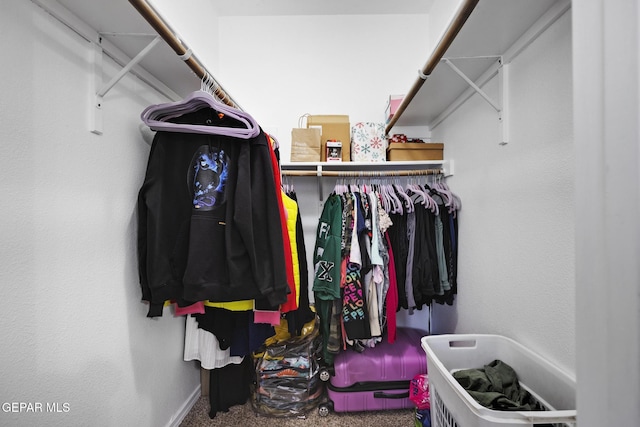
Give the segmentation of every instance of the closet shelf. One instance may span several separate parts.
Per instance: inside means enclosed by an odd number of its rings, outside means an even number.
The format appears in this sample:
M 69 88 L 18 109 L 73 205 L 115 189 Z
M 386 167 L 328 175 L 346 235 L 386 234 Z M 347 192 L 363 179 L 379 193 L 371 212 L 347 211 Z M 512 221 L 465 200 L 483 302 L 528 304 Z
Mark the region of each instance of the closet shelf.
M 433 175 L 441 173 L 445 176 L 453 175 L 453 160 L 431 160 L 429 161 L 398 161 L 376 162 L 300 162 L 280 163 L 282 176 L 303 176 L 316 177 L 320 205 L 324 199 L 322 181 L 323 176 L 342 177 L 365 177 L 369 178 L 403 176 L 418 176 Z
M 388 135 L 394 126 L 429 126 L 432 130 L 493 77 L 500 73 L 501 80 L 499 100 L 493 100 L 480 93 L 489 102 L 487 106 L 495 108 L 503 128 L 502 142 L 508 142 L 508 79 L 505 66 L 571 7 L 571 0 L 464 0 L 423 69 L 418 71 L 419 76 L 405 96 L 396 113 L 385 129 Z M 473 89 L 470 82 L 477 87 Z
M 202 77 L 207 73 L 210 77 L 212 90 L 223 102 L 238 107 L 237 103 L 224 91 L 198 59 L 196 54 L 189 49 L 169 25 L 152 7 L 146 0 L 136 0 L 109 2 L 98 0 L 30 0 L 35 4 L 88 41 L 96 45 L 97 49 L 123 67 L 131 67 L 125 71 L 130 72 L 171 100 L 178 101 L 201 87 Z M 152 47 L 150 42 L 159 35 L 165 40 Z M 148 51 L 136 61 L 132 62 L 146 47 Z M 98 85 L 95 92 L 98 93 L 103 85 Z
M 453 160 L 428 160 L 426 161 L 398 161 L 376 162 L 296 162 L 282 163 L 281 168 L 283 175 L 330 176 L 366 176 L 370 177 L 381 176 L 389 176 L 426 175 L 432 173 L 427 171 L 439 171 L 446 176 L 453 175 Z
M 186 46 L 168 24 L 146 0 L 129 0 L 129 2 L 147 21 L 173 50 L 178 57 L 188 66 L 198 78 L 210 87 L 213 94 L 221 101 L 230 106 L 241 109 L 239 105 L 233 99 L 215 79 L 212 74 L 208 71 L 196 57 L 192 50 Z

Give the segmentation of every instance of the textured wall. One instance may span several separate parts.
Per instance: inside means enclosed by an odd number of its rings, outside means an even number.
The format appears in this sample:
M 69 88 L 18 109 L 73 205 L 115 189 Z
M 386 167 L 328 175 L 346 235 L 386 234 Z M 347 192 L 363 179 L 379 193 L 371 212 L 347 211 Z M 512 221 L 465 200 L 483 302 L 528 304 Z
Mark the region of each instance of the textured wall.
M 448 181 L 462 199 L 459 286 L 459 295 L 455 309 L 438 309 L 439 330 L 467 333 L 495 333 L 509 336 L 549 358 L 570 372 L 575 372 L 575 343 L 574 164 L 572 116 L 571 18 L 569 11 L 511 63 L 511 99 L 510 144 L 500 147 L 496 112 L 476 94 L 452 116 L 433 130 L 433 140 L 445 142 L 445 157 L 455 159 L 455 176 Z M 497 78 L 485 85 L 488 92 L 497 98 Z
M 25 426 L 45 425 L 50 426 L 164 426 L 199 386 L 199 375 L 193 364 L 182 361 L 184 322 L 169 315 L 157 320 L 147 319 L 137 280 L 135 207 L 137 192 L 144 175 L 149 148 L 138 131 L 139 114 L 146 106 L 163 100 L 135 78 L 128 76 L 106 95 L 104 105 L 104 136 L 89 133 L 90 83 L 89 44 L 29 1 L 5 1 L 0 18 L 0 49 L 5 56 L 0 83 L 0 175 L 0 228 L 2 238 L 0 280 L 2 292 L 0 371 L 0 402 L 40 403 L 44 412 L 16 413 L 0 411 L 0 425 Z M 105 82 L 117 69 L 105 59 Z M 46 403 L 58 404 L 59 413 L 46 413 Z

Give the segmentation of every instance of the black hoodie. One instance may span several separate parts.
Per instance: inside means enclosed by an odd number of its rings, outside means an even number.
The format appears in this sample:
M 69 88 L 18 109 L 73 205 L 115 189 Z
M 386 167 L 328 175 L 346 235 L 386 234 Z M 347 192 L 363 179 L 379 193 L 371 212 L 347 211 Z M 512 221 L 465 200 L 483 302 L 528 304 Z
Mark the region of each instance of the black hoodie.
M 286 280 L 284 250 L 279 210 L 269 143 L 264 133 L 247 140 L 234 137 L 176 132 L 157 132 L 152 145 L 144 182 L 139 192 L 138 205 L 138 256 L 142 300 L 150 302 L 149 317 L 161 316 L 164 302 L 171 299 L 184 306 L 203 299 L 220 302 L 264 298 L 273 308 L 285 302 L 289 287 Z M 234 126 L 219 119 L 214 110 L 204 109 L 181 117 L 175 121 L 192 124 L 215 123 L 220 126 Z

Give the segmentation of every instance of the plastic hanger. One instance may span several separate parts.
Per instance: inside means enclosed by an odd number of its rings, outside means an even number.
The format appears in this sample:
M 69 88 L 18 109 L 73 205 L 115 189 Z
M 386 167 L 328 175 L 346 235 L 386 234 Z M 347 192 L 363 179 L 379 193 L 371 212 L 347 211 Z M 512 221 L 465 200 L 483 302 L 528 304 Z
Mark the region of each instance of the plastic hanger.
M 152 105 L 144 109 L 141 115 L 142 121 L 153 130 L 160 131 L 178 132 L 202 134 L 213 134 L 248 139 L 253 138 L 260 134 L 260 127 L 253 117 L 243 111 L 220 102 L 210 93 L 204 90 L 205 86 L 203 83 L 201 90 L 192 93 L 181 101 Z M 242 126 L 238 127 L 231 127 L 177 123 L 173 123 L 169 120 L 204 108 L 210 108 L 222 115 L 236 120 Z
M 404 207 L 406 212 L 412 212 L 415 210 L 414 205 L 412 200 L 401 185 L 397 183 L 393 185 L 396 190 L 396 193 L 403 199 L 404 203 Z
M 435 191 L 443 198 L 444 204 L 448 209 L 450 213 L 452 210 L 453 197 L 450 191 L 442 186 L 437 177 L 432 186 L 432 189 Z
M 387 182 L 383 187 L 385 192 L 391 203 L 392 207 L 390 213 L 398 214 L 402 215 L 404 211 L 402 203 L 398 197 L 391 183 Z
M 375 184 L 375 190 L 374 190 L 377 194 L 381 204 L 385 212 L 389 213 L 391 210 L 391 203 L 388 196 L 382 187 L 382 182 L 378 180 Z
M 428 202 L 428 209 L 430 209 L 432 213 L 436 214 L 434 215 L 439 215 L 439 206 L 436 200 L 432 197 L 430 192 L 424 192 L 427 196 Z
M 440 184 L 443 188 L 451 194 L 452 200 L 452 205 L 453 207 L 456 211 L 461 209 L 461 201 L 460 197 L 451 191 L 445 181 L 441 181 Z
M 433 213 L 437 215 L 439 214 L 439 210 L 437 202 L 431 197 L 430 188 L 426 183 L 422 184 L 417 182 L 413 185 L 412 189 L 414 189 L 422 194 L 424 198 L 424 206 Z
M 460 203 L 460 198 L 454 195 L 448 187 L 446 183 L 442 179 L 440 175 L 436 180 L 436 184 L 435 188 L 440 194 L 444 195 L 446 200 L 445 204 L 448 208 L 448 213 L 454 213 L 459 209 Z
M 141 117 L 143 122 L 153 130 L 158 131 L 180 132 L 202 134 L 213 134 L 248 139 L 255 137 L 260 133 L 259 125 L 251 116 L 218 101 L 209 93 L 201 91 L 195 91 L 182 101 L 152 105 L 143 110 Z M 191 124 L 173 123 L 167 120 L 204 108 L 210 108 L 239 122 L 243 127 L 229 127 Z
M 410 179 L 407 185 L 407 189 L 414 193 L 415 196 L 411 196 L 414 203 L 421 203 L 424 207 L 428 205 L 427 195 L 419 185 L 414 181 Z
M 338 195 L 344 195 L 347 190 L 346 186 L 343 179 L 338 179 L 335 184 L 334 187 L 334 193 Z

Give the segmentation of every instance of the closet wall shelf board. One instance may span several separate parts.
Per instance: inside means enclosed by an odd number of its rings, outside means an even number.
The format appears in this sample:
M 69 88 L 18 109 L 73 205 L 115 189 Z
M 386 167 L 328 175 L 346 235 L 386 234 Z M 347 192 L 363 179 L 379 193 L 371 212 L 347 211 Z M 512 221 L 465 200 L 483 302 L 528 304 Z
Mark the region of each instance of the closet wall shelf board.
M 389 134 L 394 126 L 429 126 L 432 130 L 476 92 L 484 97 L 488 108 L 496 109 L 498 122 L 502 127 L 501 144 L 508 142 L 508 64 L 533 41 L 571 7 L 571 0 L 468 0 L 463 2 L 425 66 L 403 100 L 394 116 L 384 131 Z M 484 96 L 478 90 L 496 75 L 500 76 L 498 101 Z M 454 65 L 456 71 L 449 65 Z

